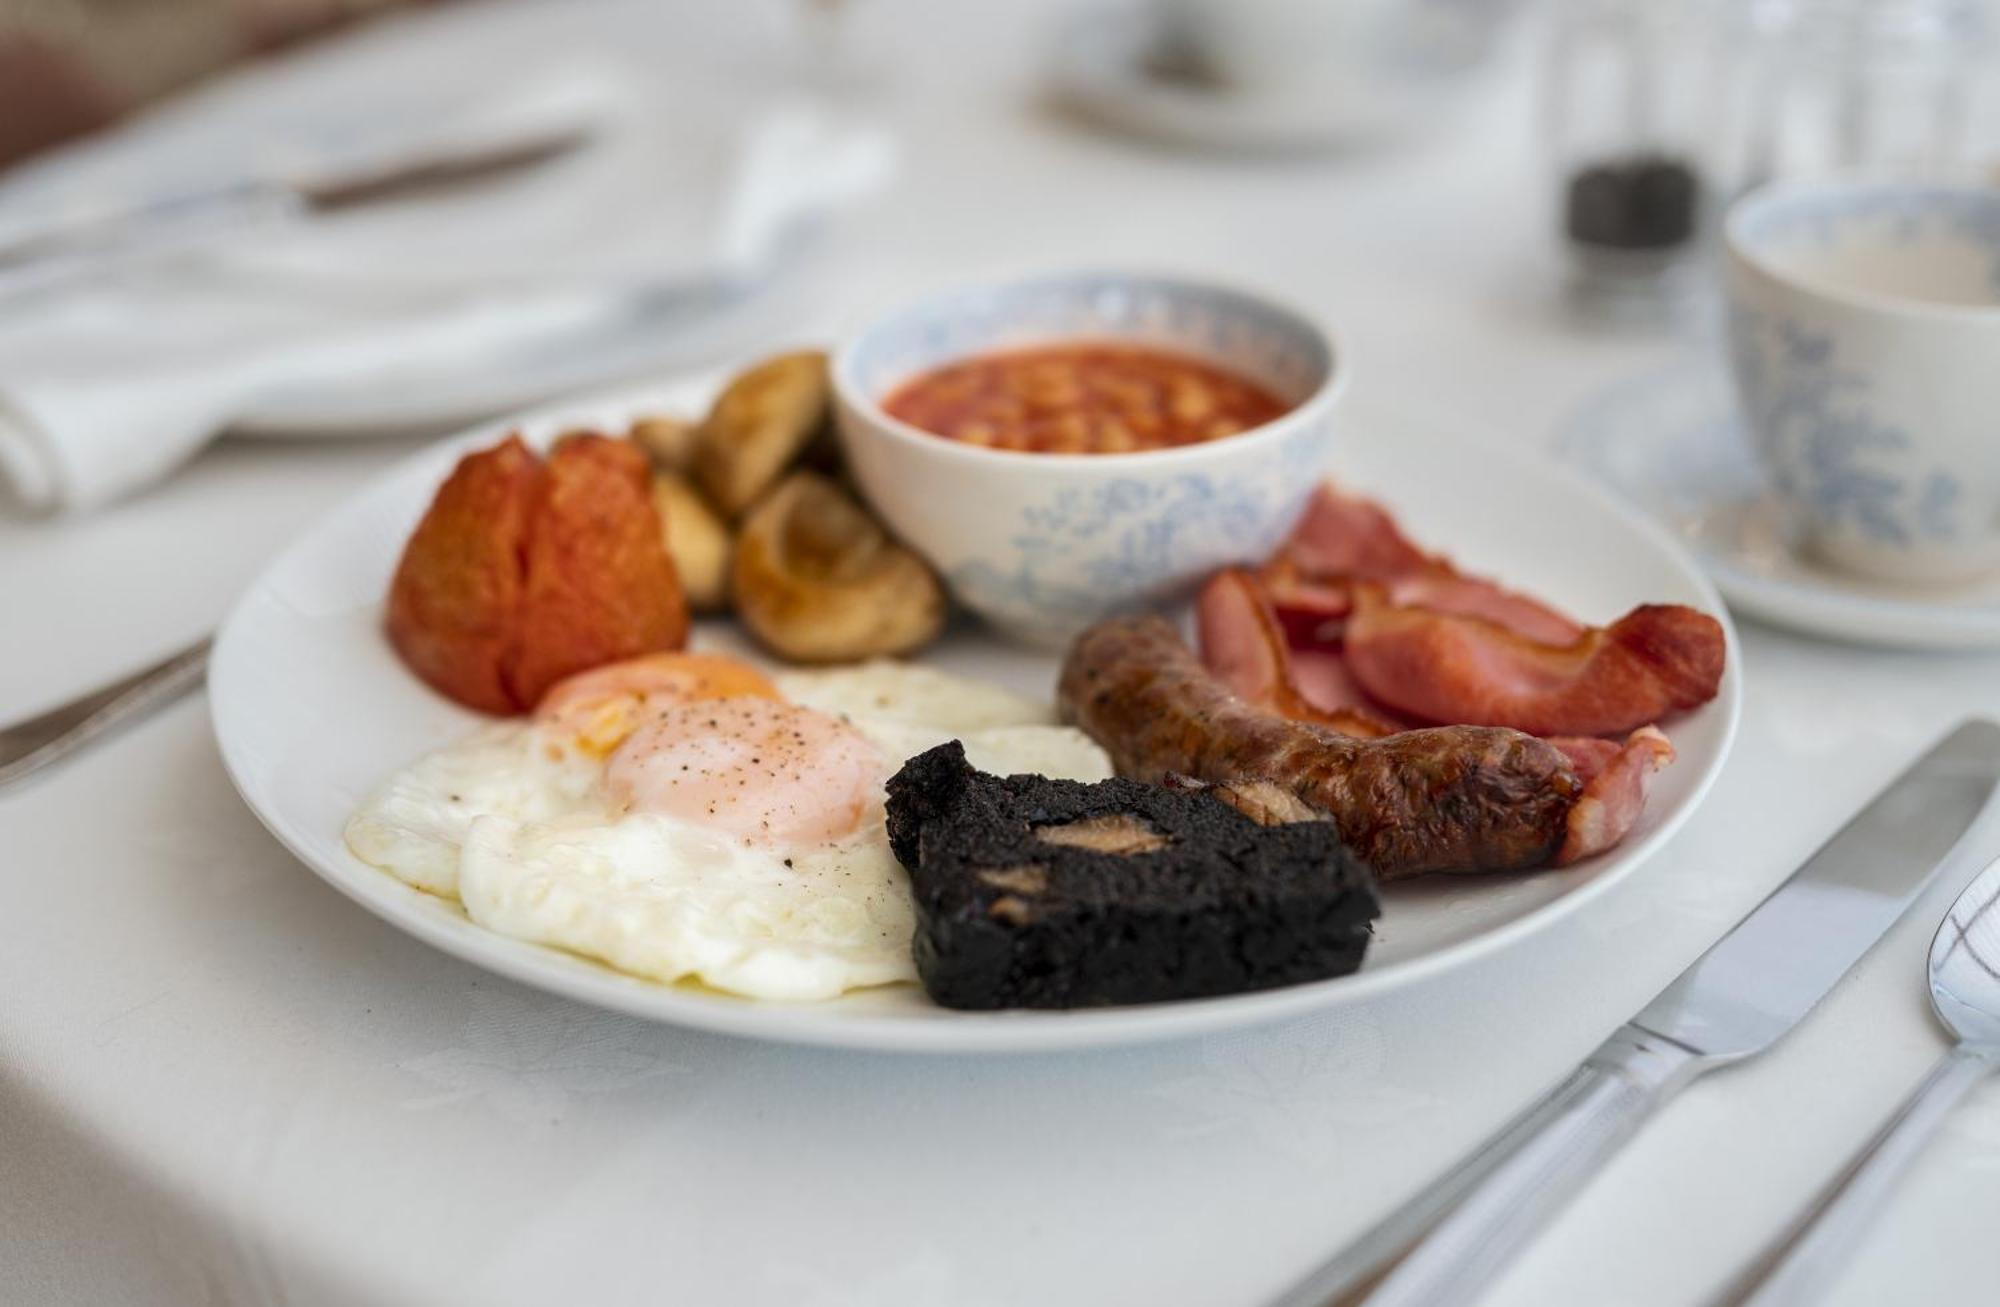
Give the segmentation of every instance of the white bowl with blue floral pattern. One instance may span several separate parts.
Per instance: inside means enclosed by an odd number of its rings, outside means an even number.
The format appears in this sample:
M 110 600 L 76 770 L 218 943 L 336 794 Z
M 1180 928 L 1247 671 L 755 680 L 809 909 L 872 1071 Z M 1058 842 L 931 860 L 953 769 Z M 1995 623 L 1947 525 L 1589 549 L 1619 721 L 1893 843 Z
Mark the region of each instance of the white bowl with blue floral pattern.
M 1838 179 L 1769 185 L 1736 202 L 1726 224 L 1732 366 L 1754 448 L 1800 548 L 1856 575 L 1899 583 L 1965 581 L 2000 569 L 2000 191 L 1981 187 Z
M 940 294 L 887 317 L 848 343 L 833 359 L 833 381 L 844 448 L 861 490 L 891 530 L 933 563 L 959 601 L 1006 634 L 1052 648 L 1104 616 L 1176 603 L 1217 567 L 1266 558 L 1290 528 L 1326 464 L 1333 410 L 1345 386 L 1344 367 L 1328 331 L 1303 314 L 1242 290 L 1163 276 L 1090 273 L 1050 276 Z M 880 401 L 914 375 L 971 355 L 1062 342 L 1109 340 L 1193 355 L 1261 383 L 1292 406 L 1283 416 L 1238 435 L 1164 450 L 1111 454 L 1026 453 L 976 447 L 924 431 L 888 416 Z

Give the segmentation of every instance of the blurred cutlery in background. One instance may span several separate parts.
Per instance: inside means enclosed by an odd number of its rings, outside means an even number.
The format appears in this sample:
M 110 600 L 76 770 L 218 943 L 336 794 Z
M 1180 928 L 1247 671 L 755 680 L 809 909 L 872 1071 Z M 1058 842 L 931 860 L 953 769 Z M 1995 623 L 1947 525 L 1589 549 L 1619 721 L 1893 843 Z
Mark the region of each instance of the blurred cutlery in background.
M 617 97 L 608 83 L 584 69 L 558 72 L 524 89 L 478 105 L 439 127 L 392 139 L 371 139 L 337 157 L 319 159 L 288 175 L 253 175 L 88 210 L 29 214 L 0 224 L 0 295 L 61 289 L 68 280 L 211 239 L 275 223 L 403 199 L 444 188 L 491 183 L 570 153 L 604 130 L 615 112 Z
M 741 136 L 703 266 L 671 277 L 583 278 L 457 300 L 354 327 L 266 344 L 248 342 L 199 370 L 172 359 L 158 364 L 17 375 L 0 366 L 0 476 L 23 504 L 44 510 L 85 508 L 117 498 L 170 472 L 252 407 L 292 390 L 365 379 L 377 387 L 426 369 L 458 372 L 468 409 L 494 413 L 572 386 L 604 379 L 603 362 L 641 335 L 648 341 L 700 325 L 764 287 L 822 219 L 885 186 L 895 170 L 895 142 L 880 129 L 833 118 L 814 107 L 791 103 L 764 112 Z M 517 375 L 538 368 L 541 385 L 524 390 Z M 550 356 L 568 357 L 575 366 L 547 366 Z

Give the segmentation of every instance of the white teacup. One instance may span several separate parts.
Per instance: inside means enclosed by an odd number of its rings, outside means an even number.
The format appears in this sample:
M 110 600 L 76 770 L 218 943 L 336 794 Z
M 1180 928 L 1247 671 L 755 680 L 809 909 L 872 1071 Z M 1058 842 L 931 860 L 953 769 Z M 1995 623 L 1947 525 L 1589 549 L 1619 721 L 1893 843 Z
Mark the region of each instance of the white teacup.
M 1768 185 L 1735 203 L 1726 224 L 1732 366 L 1755 450 L 1806 551 L 1835 566 L 1877 579 L 1907 582 L 1962 582 L 2000 568 L 2000 191 L 1964 186 L 1829 180 Z

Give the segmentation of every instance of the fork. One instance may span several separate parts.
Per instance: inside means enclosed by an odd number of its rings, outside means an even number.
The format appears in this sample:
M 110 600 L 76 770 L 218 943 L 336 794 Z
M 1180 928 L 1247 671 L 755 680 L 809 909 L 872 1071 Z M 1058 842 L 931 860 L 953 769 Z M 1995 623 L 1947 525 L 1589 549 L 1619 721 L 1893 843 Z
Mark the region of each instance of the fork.
M 24 780 L 57 763 L 110 732 L 167 706 L 200 684 L 205 676 L 213 638 L 205 637 L 160 662 L 25 721 L 0 728 L 0 790 Z

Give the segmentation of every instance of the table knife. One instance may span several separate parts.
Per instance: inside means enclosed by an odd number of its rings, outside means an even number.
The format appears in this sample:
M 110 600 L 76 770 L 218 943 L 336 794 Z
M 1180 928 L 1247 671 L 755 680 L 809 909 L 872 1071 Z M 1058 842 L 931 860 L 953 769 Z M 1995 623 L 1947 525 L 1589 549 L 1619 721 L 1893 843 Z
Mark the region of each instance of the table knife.
M 1272 1307 L 1319 1307 L 1331 1303 L 1392 1307 L 1446 1307 L 1473 1301 L 1650 1115 L 1696 1075 L 1756 1055 L 1796 1025 L 1915 900 L 1984 810 L 2000 778 L 2000 724 L 1974 718 L 1963 723 L 1903 772 L 1753 911 L 1555 1087 L 1446 1176 L 1433 1183 L 1275 1301 Z
M 573 151 L 592 137 L 594 123 L 568 117 L 521 125 L 504 133 L 417 144 L 316 175 L 252 177 L 155 197 L 122 208 L 10 226 L 0 232 L 0 286 L 11 289 L 41 269 L 72 271 L 94 267 L 112 256 L 206 233 L 308 215 L 325 215 L 436 190 L 469 185 L 520 172 Z

